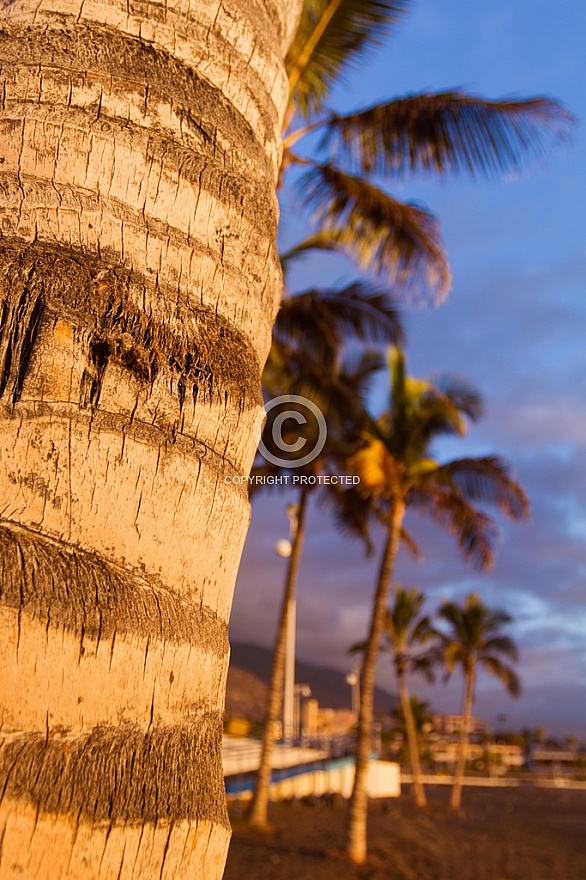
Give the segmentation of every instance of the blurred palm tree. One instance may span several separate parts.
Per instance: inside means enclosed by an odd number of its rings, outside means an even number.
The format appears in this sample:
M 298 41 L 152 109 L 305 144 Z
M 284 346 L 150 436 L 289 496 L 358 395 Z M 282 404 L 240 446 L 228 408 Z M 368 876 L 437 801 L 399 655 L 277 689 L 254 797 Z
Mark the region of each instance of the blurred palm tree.
M 394 287 L 420 288 L 425 283 L 441 298 L 450 288 L 451 276 L 436 217 L 419 203 L 401 201 L 381 186 L 381 179 L 396 184 L 412 173 L 431 173 L 440 178 L 461 173 L 490 176 L 521 168 L 524 160 L 544 155 L 548 146 L 567 140 L 573 117 L 557 102 L 547 98 L 489 100 L 457 90 L 412 94 L 342 114 L 332 108 L 335 90 L 394 29 L 412 5 L 408 0 L 306 0 L 299 29 L 286 59 L 289 82 L 289 109 L 285 120 L 282 174 L 293 166 L 305 170 L 297 184 L 306 205 L 313 210 L 314 233 L 284 256 L 286 262 L 311 250 L 342 250 L 363 267 L 389 279 Z
M 356 773 L 350 805 L 348 832 L 348 853 L 355 862 L 362 863 L 366 860 L 367 776 L 373 720 L 373 700 L 375 665 L 386 618 L 386 612 L 396 557 L 407 507 L 426 514 L 455 537 L 462 556 L 481 569 L 490 567 L 494 557 L 497 529 L 492 519 L 475 506 L 476 502 L 495 504 L 505 516 L 518 520 L 528 515 L 529 505 L 524 491 L 511 475 L 509 466 L 496 456 L 465 458 L 442 464 L 431 458 L 430 446 L 441 435 L 465 435 L 468 420 L 474 421 L 481 415 L 482 407 L 478 393 L 460 378 L 449 376 L 439 377 L 433 382 L 407 377 L 404 353 L 396 347 L 390 353 L 391 390 L 388 410 L 376 421 L 368 418 L 362 431 L 360 445 L 349 463 L 361 480 L 360 487 L 346 491 L 341 502 L 339 520 L 341 525 L 369 539 L 368 524 L 372 516 L 382 525 L 385 533 L 361 675 L 360 704 L 356 750 Z
M 413 775 L 413 789 L 417 805 L 422 808 L 428 806 L 422 779 L 419 739 L 423 724 L 429 720 L 427 705 L 420 702 L 417 697 L 410 697 L 406 678 L 409 672 L 422 673 L 431 681 L 433 677 L 433 668 L 439 659 L 438 651 L 428 643 L 437 636 L 428 618 L 420 613 L 426 597 L 417 588 L 407 589 L 397 584 L 394 600 L 386 615 L 384 626 L 384 638 L 381 650 L 391 655 L 399 688 L 400 706 L 395 713 L 403 726 L 408 745 L 409 761 Z M 351 652 L 365 651 L 365 642 L 352 646 Z
M 439 616 L 447 625 L 447 631 L 436 630 L 443 642 L 443 655 L 448 677 L 458 665 L 464 674 L 464 686 L 460 746 L 452 790 L 450 804 L 452 810 L 459 810 L 461 804 L 462 782 L 464 776 L 475 681 L 477 666 L 481 667 L 501 681 L 514 697 L 520 694 L 520 681 L 514 670 L 502 658 L 508 659 L 516 663 L 518 659 L 518 652 L 514 641 L 501 630 L 513 619 L 503 610 L 492 611 L 476 594 L 469 594 L 462 605 L 446 600 L 439 609 Z
M 385 624 L 385 633 L 388 649 L 393 659 L 399 690 L 401 712 L 404 722 L 413 777 L 414 792 L 417 805 L 422 808 L 428 806 L 422 779 L 420 756 L 420 740 L 418 734 L 422 733 L 422 727 L 429 719 L 426 705 L 422 704 L 416 697 L 410 698 L 407 682 L 407 672 L 423 673 L 429 680 L 433 680 L 433 668 L 437 660 L 437 652 L 429 648 L 429 642 L 435 635 L 428 617 L 420 614 L 425 598 L 424 594 L 415 588 L 408 590 L 397 584 L 394 600 L 387 614 Z
M 379 353 L 363 350 L 342 356 L 338 348 L 344 331 L 360 338 L 363 328 L 341 319 L 337 325 L 333 308 L 325 325 L 321 343 L 327 350 L 317 349 L 317 356 L 312 356 L 304 343 L 311 342 L 312 327 L 307 335 L 291 332 L 291 313 L 286 313 L 285 318 L 289 323 L 287 336 L 279 337 L 280 344 L 274 345 L 265 372 L 265 389 L 273 395 L 299 395 L 318 407 L 327 420 L 327 432 L 323 448 L 313 460 L 299 466 L 305 454 L 305 442 L 312 450 L 318 442 L 319 424 L 313 419 L 304 420 L 309 411 L 305 403 L 286 402 L 285 411 L 290 415 L 297 410 L 306 427 L 303 446 L 295 447 L 299 438 L 298 423 L 293 431 L 284 421 L 279 429 L 279 436 L 291 450 L 283 460 L 283 449 L 274 442 L 273 426 L 281 414 L 277 409 L 271 410 L 263 431 L 264 447 L 277 463 L 261 460 L 253 469 L 253 477 L 275 477 L 287 475 L 308 478 L 307 482 L 298 484 L 298 501 L 290 510 L 294 526 L 273 655 L 260 761 L 249 817 L 250 824 L 265 828 L 268 824 L 268 808 L 276 725 L 283 695 L 289 611 L 295 594 L 305 535 L 309 498 L 320 487 L 316 480 L 327 472 L 334 461 L 337 476 L 344 473 L 344 462 L 348 455 L 347 434 L 364 408 L 364 399 L 373 375 L 381 369 L 382 363 Z M 381 326 L 380 317 L 370 328 L 375 337 Z M 321 314 L 329 303 L 326 298 L 317 302 Z M 387 328 L 397 335 L 401 328 Z M 300 310 L 303 315 L 304 303 L 301 297 Z
M 292 295 L 285 295 L 273 329 L 273 345 L 263 375 L 263 387 L 267 398 L 294 393 L 302 395 L 306 389 L 312 399 L 318 398 L 327 406 L 324 390 L 331 391 L 332 383 L 341 378 L 340 366 L 347 344 L 400 344 L 404 338 L 401 316 L 388 291 L 362 279 L 338 288 L 313 288 Z
M 409 699 L 410 711 L 413 719 L 413 723 L 418 742 L 432 728 L 434 716 L 427 701 L 423 701 L 416 695 L 410 695 Z M 397 721 L 395 729 L 407 737 L 405 714 L 402 705 L 399 703 L 391 714 Z

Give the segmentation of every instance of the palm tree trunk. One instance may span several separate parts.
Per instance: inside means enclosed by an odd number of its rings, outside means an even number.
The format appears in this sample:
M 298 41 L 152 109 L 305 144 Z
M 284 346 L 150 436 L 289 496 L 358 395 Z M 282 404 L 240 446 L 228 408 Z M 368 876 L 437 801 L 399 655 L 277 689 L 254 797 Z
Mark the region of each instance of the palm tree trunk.
M 356 745 L 356 767 L 354 784 L 349 807 L 347 837 L 347 851 L 351 860 L 358 864 L 364 864 L 367 856 L 367 812 L 368 800 L 366 784 L 371 748 L 374 714 L 374 687 L 376 663 L 383 631 L 394 567 L 400 539 L 400 534 L 405 510 L 404 503 L 396 502 L 393 508 L 387 536 L 381 561 L 373 607 L 370 627 L 361 674 L 359 715 Z
M 228 655 L 227 627 L 232 590 L 250 512 L 246 491 L 234 478 L 248 473 L 255 451 L 253 429 L 260 404 L 260 374 L 282 285 L 276 243 L 277 204 L 274 190 L 280 156 L 280 125 L 288 93 L 280 39 L 295 23 L 292 0 L 142 3 L 47 1 L 0 4 L 0 131 L 0 585 L 0 802 L 1 876 L 43 880 L 187 878 L 211 880 L 221 877 L 229 835 L 221 766 L 222 715 Z
M 465 771 L 469 731 L 473 698 L 474 678 L 474 669 L 470 668 L 465 671 L 465 677 L 464 692 L 462 710 L 462 727 L 460 741 L 460 745 L 451 795 L 450 804 L 451 809 L 455 811 L 459 810 L 461 805 L 462 787 Z
M 404 672 L 400 671 L 398 675 L 399 692 L 401 704 L 405 721 L 411 766 L 413 775 L 413 784 L 416 803 L 418 807 L 423 808 L 427 807 L 427 801 L 424 787 L 422 781 L 422 775 L 419 750 L 419 745 L 416 732 L 412 709 Z
M 307 506 L 309 495 L 308 487 L 302 487 L 300 492 L 297 525 L 288 567 L 273 656 L 266 717 L 265 718 L 260 766 L 257 773 L 250 815 L 250 824 L 257 827 L 268 827 L 268 807 L 276 726 L 283 697 L 286 646 L 290 604 L 295 595 L 298 572 L 302 554 L 306 523 Z

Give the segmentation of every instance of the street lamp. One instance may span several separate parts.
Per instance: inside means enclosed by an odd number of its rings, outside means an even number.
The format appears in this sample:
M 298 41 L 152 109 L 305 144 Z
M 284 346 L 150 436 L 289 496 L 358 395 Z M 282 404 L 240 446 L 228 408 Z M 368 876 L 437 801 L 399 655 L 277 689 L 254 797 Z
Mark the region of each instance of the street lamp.
M 286 539 L 281 539 L 274 545 L 274 551 L 276 555 L 282 558 L 290 558 L 292 551 L 292 545 L 290 540 Z
M 360 670 L 360 666 L 354 666 L 351 671 L 346 677 L 346 681 L 351 687 L 352 713 L 357 717 L 359 709 L 360 691 L 360 679 L 359 674 Z
M 296 600 L 293 598 L 289 600 L 287 611 L 287 629 L 283 704 L 283 738 L 285 745 L 290 745 L 294 731 L 294 698 L 295 655 L 296 607 Z M 274 552 L 282 558 L 289 558 L 292 553 L 294 541 L 297 533 L 298 515 L 298 505 L 291 504 L 284 508 L 289 522 L 289 539 L 281 539 L 274 545 Z

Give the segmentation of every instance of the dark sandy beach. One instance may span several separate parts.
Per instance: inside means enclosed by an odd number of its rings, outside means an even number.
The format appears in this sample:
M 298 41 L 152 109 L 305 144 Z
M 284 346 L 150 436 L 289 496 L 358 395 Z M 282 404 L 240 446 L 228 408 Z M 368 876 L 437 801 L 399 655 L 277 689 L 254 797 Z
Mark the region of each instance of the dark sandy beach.
M 448 788 L 439 786 L 428 790 L 430 805 L 427 811 L 418 811 L 407 794 L 390 801 L 372 803 L 369 818 L 369 864 L 361 867 L 350 865 L 341 854 L 344 838 L 345 809 L 320 806 L 277 804 L 271 814 L 274 831 L 273 835 L 260 835 L 245 829 L 234 819 L 234 832 L 224 880 L 377 880 L 551 880 L 584 880 L 586 876 L 586 790 L 540 789 L 527 787 L 495 789 L 466 788 L 463 797 L 464 816 L 453 816 L 447 809 Z

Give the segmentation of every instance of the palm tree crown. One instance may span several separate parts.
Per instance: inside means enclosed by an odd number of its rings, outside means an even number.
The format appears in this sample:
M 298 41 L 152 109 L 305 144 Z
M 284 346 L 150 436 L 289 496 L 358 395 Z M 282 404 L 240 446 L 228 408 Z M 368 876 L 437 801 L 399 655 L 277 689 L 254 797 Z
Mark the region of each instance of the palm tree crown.
M 426 596 L 416 588 L 407 589 L 397 583 L 393 601 L 386 615 L 384 627 L 385 642 L 380 649 L 391 655 L 397 676 L 402 676 L 409 671 L 423 673 L 430 681 L 433 677 L 433 666 L 437 659 L 436 651 L 422 648 L 437 636 L 428 616 L 421 613 Z M 356 653 L 365 651 L 365 641 L 351 646 L 350 653 Z
M 422 614 L 422 607 L 425 601 L 425 595 L 416 588 L 407 589 L 397 583 L 394 600 L 387 614 L 385 625 L 385 632 L 389 646 L 387 650 L 391 653 L 397 674 L 402 675 L 408 671 L 423 672 L 428 678 L 431 676 L 434 654 L 422 649 L 435 635 L 428 616 Z
M 489 567 L 493 559 L 497 532 L 493 520 L 475 506 L 477 502 L 493 503 L 508 517 L 519 520 L 528 515 L 529 505 L 525 493 L 511 475 L 509 466 L 497 456 L 458 459 L 441 465 L 431 455 L 430 446 L 439 436 L 453 434 L 464 436 L 468 420 L 475 421 L 482 413 L 482 400 L 474 389 L 458 377 L 442 376 L 432 382 L 407 376 L 404 352 L 395 347 L 390 354 L 391 388 L 389 409 L 377 420 L 370 420 L 362 432 L 361 445 L 351 462 L 361 479 L 359 494 L 368 498 L 371 510 L 384 522 L 397 501 L 427 515 L 454 535 L 464 558 L 481 568 Z M 347 522 L 353 522 L 351 509 L 356 497 L 349 496 L 346 508 Z
M 348 113 L 337 113 L 331 108 L 332 89 L 392 32 L 412 4 L 407 0 L 306 0 L 300 26 L 286 59 L 289 81 L 289 110 L 286 118 L 282 172 L 295 165 L 306 170 L 299 183 L 307 205 L 314 210 L 314 233 L 289 253 L 290 257 L 311 249 L 344 250 L 362 266 L 392 281 L 393 285 L 419 289 L 425 284 L 442 297 L 450 288 L 451 276 L 436 216 L 418 203 L 400 201 L 381 184 L 381 178 L 394 183 L 413 173 L 431 173 L 441 177 L 462 173 L 490 175 L 521 167 L 524 159 L 544 154 L 549 144 L 566 141 L 573 119 L 560 104 L 548 98 L 489 100 L 457 90 L 405 95 Z M 307 140 L 310 149 L 303 149 L 303 137 L 317 133 L 320 137 Z
M 510 665 L 503 661 L 503 657 L 515 663 L 518 662 L 518 650 L 513 640 L 502 632 L 503 627 L 512 621 L 510 615 L 501 610 L 491 610 L 476 594 L 469 594 L 462 606 L 454 602 L 445 601 L 439 611 L 439 616 L 447 625 L 447 632 L 439 631 L 444 645 L 444 657 L 448 676 L 458 665 L 466 672 L 473 670 L 478 665 L 500 680 L 514 697 L 520 694 L 520 682 L 518 676 Z

